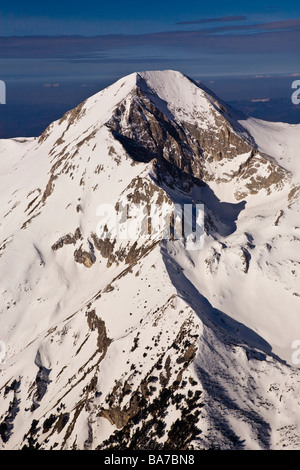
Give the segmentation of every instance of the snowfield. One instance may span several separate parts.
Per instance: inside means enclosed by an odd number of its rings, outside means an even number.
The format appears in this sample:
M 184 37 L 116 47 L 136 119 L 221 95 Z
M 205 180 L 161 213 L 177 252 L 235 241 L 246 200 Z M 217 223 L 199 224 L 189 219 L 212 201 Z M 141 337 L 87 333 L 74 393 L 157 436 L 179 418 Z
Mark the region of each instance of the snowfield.
M 300 449 L 300 365 L 296 364 L 294 342 L 300 339 L 300 218 L 300 125 L 267 122 L 239 115 L 205 88 L 177 71 L 156 71 L 131 74 L 91 97 L 50 125 L 40 137 L 0 140 L 0 393 L 0 449 L 39 449 Z M 204 204 L 205 217 L 202 249 L 189 250 L 186 239 L 164 239 L 159 229 L 154 237 L 123 240 L 116 237 L 113 220 L 100 219 L 99 206 L 109 204 L 123 220 L 127 209 L 142 202 L 147 209 L 155 205 L 158 217 L 175 204 Z

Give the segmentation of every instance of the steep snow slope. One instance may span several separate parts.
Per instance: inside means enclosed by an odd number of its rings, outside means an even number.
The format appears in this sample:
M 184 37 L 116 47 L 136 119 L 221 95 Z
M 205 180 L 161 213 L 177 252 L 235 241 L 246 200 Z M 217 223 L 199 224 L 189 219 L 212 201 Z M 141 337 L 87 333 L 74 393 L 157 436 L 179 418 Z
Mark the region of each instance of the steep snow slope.
M 299 158 L 300 136 L 300 125 L 298 124 L 273 123 L 253 118 L 249 118 L 246 120 L 241 120 L 240 122 L 252 135 L 261 151 L 269 154 L 276 158 L 279 163 L 292 172 L 298 181 L 300 177 L 299 173 L 300 169 Z
M 292 363 L 292 341 L 299 339 L 299 219 L 298 140 L 296 128 L 282 124 L 278 134 L 276 125 L 255 120 L 237 120 L 234 112 L 208 90 L 177 71 L 133 73 L 93 96 L 49 126 L 38 139 L 14 139 L 0 142 L 0 198 L 1 340 L 7 349 L 1 368 L 0 438 L 2 449 L 39 448 L 45 449 L 148 448 L 180 449 L 187 448 L 299 448 L 299 370 Z M 204 245 L 200 250 L 189 250 L 185 239 L 164 239 L 163 229 L 157 226 L 151 237 L 117 237 L 115 215 L 123 229 L 127 209 L 132 218 L 135 206 L 143 203 L 146 213 L 154 207 L 153 219 L 169 211 L 174 203 L 203 203 L 205 208 Z M 110 204 L 110 215 L 103 218 L 103 204 Z

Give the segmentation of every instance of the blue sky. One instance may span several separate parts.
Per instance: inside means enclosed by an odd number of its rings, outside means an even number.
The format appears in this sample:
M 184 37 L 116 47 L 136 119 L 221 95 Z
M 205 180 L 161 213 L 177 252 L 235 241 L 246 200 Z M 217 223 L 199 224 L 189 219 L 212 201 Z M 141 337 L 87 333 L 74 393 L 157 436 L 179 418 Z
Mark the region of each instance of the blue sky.
M 84 1 L 39 2 L 14 0 L 14 2 L 2 2 L 0 20 L 0 62 L 1 78 L 31 80 L 46 78 L 70 79 L 75 77 L 79 79 L 101 77 L 106 79 L 113 78 L 138 70 L 175 68 L 191 76 L 271 74 L 300 73 L 300 1 L 257 0 L 240 2 L 215 0 L 214 2 L 189 0 L 141 1 Z
M 214 2 L 187 0 L 183 1 L 175 0 L 154 0 L 150 2 L 136 1 L 122 1 L 118 0 L 110 1 L 88 0 L 84 2 L 66 0 L 59 2 L 43 2 L 14 0 L 14 2 L 2 2 L 1 9 L 2 24 L 1 30 L 4 35 L 65 34 L 98 35 L 115 33 L 134 34 L 162 31 L 179 30 L 183 27 L 199 27 L 200 23 L 187 24 L 199 20 L 239 16 L 246 17 L 246 21 L 254 21 L 266 22 L 274 20 L 290 19 L 300 17 L 300 7 L 298 1 L 258 0 L 237 2 L 232 0 L 226 1 L 215 0 Z
M 0 13 L 0 80 L 6 81 L 8 98 L 5 111 L 1 107 L 0 124 L 9 118 L 14 122 L 13 106 L 17 107 L 20 101 L 49 108 L 49 120 L 57 116 L 50 111 L 60 102 L 65 107 L 55 108 L 57 114 L 78 104 L 81 100 L 121 77 L 135 71 L 163 69 L 175 69 L 205 83 L 224 99 L 236 93 L 236 99 L 240 99 L 251 91 L 253 98 L 288 97 L 292 80 L 300 77 L 300 2 L 293 0 L 212 1 L 176 0 L 127 1 L 113 0 L 43 2 L 14 0 L 13 2 L 1 2 Z M 221 77 L 232 78 L 225 88 Z M 250 76 L 252 85 L 245 80 Z

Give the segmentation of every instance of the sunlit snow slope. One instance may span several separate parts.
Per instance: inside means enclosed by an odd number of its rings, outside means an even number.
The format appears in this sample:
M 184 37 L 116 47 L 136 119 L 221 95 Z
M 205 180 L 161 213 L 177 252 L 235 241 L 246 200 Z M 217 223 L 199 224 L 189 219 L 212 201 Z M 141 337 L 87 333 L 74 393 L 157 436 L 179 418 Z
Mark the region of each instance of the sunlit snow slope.
M 2 449 L 265 449 L 300 449 L 300 374 L 293 345 L 300 338 L 299 305 L 300 222 L 299 218 L 300 170 L 300 125 L 274 124 L 241 116 L 200 84 L 175 71 L 154 71 L 129 75 L 90 98 L 49 126 L 39 138 L 0 140 L 0 342 L 0 444 Z M 158 217 L 175 204 L 204 204 L 205 217 L 202 249 L 192 249 L 184 237 L 163 239 L 163 233 L 159 228 L 152 237 L 120 238 L 116 236 L 115 217 L 102 218 L 100 208 L 107 203 L 121 219 L 124 212 L 142 204 Z

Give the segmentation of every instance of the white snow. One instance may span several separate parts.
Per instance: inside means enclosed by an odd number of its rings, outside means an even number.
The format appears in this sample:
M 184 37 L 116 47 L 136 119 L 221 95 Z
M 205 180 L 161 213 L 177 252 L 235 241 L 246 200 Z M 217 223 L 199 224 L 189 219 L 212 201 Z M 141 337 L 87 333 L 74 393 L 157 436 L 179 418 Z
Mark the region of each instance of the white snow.
M 195 446 L 206 447 L 213 440 L 224 447 L 229 445 L 228 435 L 232 432 L 245 442 L 245 448 L 299 448 L 300 415 L 299 409 L 300 370 L 291 363 L 293 341 L 300 339 L 299 314 L 299 289 L 300 243 L 299 203 L 290 204 L 289 192 L 299 181 L 299 170 L 300 126 L 249 119 L 240 123 L 254 138 L 261 152 L 268 154 L 293 174 L 282 189 L 269 194 L 263 190 L 255 195 L 248 194 L 242 205 L 234 196 L 237 189 L 245 189 L 246 181 L 234 179 L 235 172 L 250 154 L 242 154 L 231 160 L 210 163 L 210 171 L 216 178 L 205 191 L 191 190 L 190 199 L 202 198 L 223 231 L 205 236 L 203 249 L 188 252 L 182 240 L 163 242 L 130 266 L 121 260 L 108 267 L 106 261 L 95 248 L 96 263 L 90 268 L 74 261 L 74 250 L 80 248 L 89 251 L 98 222 L 97 209 L 100 204 L 115 204 L 125 201 L 132 182 L 138 177 L 153 186 L 151 164 L 133 162 L 105 125 L 120 102 L 125 104 L 125 120 L 134 88 L 138 85 L 150 100 L 171 119 L 209 129 L 215 126 L 214 107 L 204 91 L 185 76 L 175 71 L 154 71 L 129 75 L 85 101 L 77 118 L 70 112 L 65 120 L 52 123 L 46 139 L 10 139 L 0 141 L 0 268 L 1 272 L 0 349 L 1 404 L 0 415 L 3 421 L 15 392 L 19 402 L 19 409 L 13 421 L 13 431 L 7 443 L 1 441 L 1 448 L 18 449 L 34 418 L 41 423 L 59 407 L 69 413 L 69 424 L 83 406 L 63 448 L 71 449 L 74 443 L 80 448 L 94 448 L 115 430 L 115 426 L 99 415 L 100 408 L 107 407 L 106 399 L 119 381 L 123 387 L 128 380 L 133 390 L 138 389 L 141 378 L 151 373 L 159 355 L 172 354 L 172 345 L 187 322 L 192 334 L 199 334 L 198 351 L 194 362 L 184 373 L 195 376 L 206 406 L 198 421 L 203 434 Z M 39 367 L 49 372 L 47 389 L 37 408 L 31 411 Z M 91 310 L 104 322 L 109 343 L 105 354 L 97 345 L 99 330 L 88 324 Z M 52 245 L 67 234 L 73 234 L 79 227 L 83 239 L 53 251 Z M 165 422 L 168 430 L 180 413 L 171 405 Z M 56 442 L 63 443 L 63 434 L 48 432 L 48 449 Z M 14 380 L 21 380 L 20 388 L 4 396 L 5 387 Z M 97 394 L 88 390 L 95 375 Z M 114 250 L 124 248 L 125 242 L 119 241 Z M 47 186 L 53 191 L 42 201 Z M 155 193 L 150 204 L 158 201 Z M 123 400 L 128 405 L 131 394 Z M 175 196 L 176 188 L 168 193 Z M 268 174 L 260 168 L 260 175 Z
M 277 159 L 278 163 L 293 173 L 298 182 L 300 177 L 300 124 L 289 124 L 278 122 L 274 123 L 253 118 L 249 118 L 246 120 L 239 121 L 252 135 L 261 151 Z

